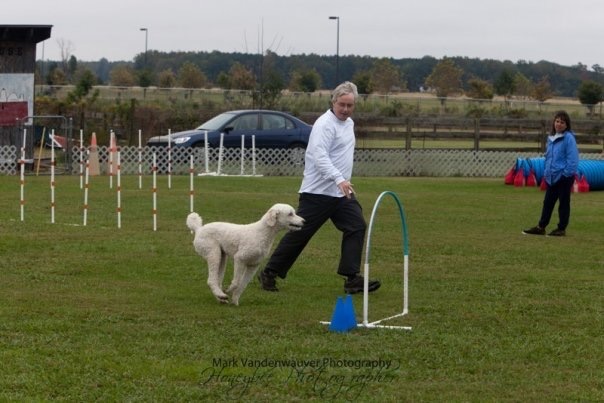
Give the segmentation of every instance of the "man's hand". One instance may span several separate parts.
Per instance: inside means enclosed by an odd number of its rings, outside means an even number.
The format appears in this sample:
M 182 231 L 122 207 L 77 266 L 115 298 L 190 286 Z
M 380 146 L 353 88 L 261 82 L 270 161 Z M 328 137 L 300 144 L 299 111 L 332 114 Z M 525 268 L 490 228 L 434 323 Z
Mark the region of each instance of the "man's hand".
M 352 197 L 351 196 L 351 194 L 355 193 L 352 185 L 350 182 L 345 180 L 346 181 L 341 182 L 338 186 L 342 193 L 348 198 Z

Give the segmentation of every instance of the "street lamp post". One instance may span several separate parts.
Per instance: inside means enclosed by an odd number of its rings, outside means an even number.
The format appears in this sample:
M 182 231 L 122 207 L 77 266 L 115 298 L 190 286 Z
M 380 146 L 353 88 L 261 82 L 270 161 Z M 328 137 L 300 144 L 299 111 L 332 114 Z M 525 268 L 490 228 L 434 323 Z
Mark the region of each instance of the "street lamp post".
M 336 51 L 336 85 L 340 84 L 339 83 L 339 37 L 340 27 L 339 29 L 340 21 L 340 17 L 338 16 L 330 16 L 329 19 L 332 20 L 337 20 L 337 41 L 336 46 L 337 44 Z
M 140 31 L 144 31 L 145 33 L 145 47 L 144 60 L 145 68 L 147 65 L 147 53 L 148 35 L 148 29 L 146 28 L 140 28 Z

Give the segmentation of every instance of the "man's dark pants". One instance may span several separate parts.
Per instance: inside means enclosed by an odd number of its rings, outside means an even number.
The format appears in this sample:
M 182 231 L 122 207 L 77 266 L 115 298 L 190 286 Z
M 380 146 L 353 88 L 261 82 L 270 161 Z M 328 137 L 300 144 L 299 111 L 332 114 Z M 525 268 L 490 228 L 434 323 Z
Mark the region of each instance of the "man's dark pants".
M 340 275 L 350 277 L 360 272 L 360 268 L 363 244 L 367 225 L 364 219 L 361 206 L 353 195 L 349 198 L 343 197 L 339 198 L 305 193 L 301 193 L 299 197 L 299 202 L 297 214 L 306 220 L 301 230 L 289 232 L 284 235 L 266 265 L 265 272 L 269 275 L 285 278 L 289 270 L 312 237 L 329 218 L 338 230 L 342 232 L 342 237 L 339 266 L 337 271 Z

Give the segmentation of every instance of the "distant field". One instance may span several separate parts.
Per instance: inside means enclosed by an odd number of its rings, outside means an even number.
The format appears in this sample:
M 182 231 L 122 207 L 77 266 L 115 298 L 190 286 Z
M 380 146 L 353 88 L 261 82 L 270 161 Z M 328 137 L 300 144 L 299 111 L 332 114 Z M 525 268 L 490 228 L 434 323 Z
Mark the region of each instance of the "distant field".
M 556 110 L 565 109 L 571 116 L 580 151 L 584 153 L 604 152 L 604 124 L 601 104 L 596 107 L 593 116 L 588 116 L 588 109 L 573 98 L 554 98 L 542 103 L 521 99 L 504 100 L 501 96 L 490 100 L 475 100 L 462 97 L 449 98 L 443 103 L 431 93 L 400 93 L 396 94 L 361 96 L 357 103 L 354 118 L 359 148 L 462 149 L 544 152 L 546 134 L 550 129 L 550 120 Z M 121 144 L 135 145 L 139 129 L 145 142 L 150 136 L 190 129 L 225 110 L 259 107 L 249 91 L 211 89 L 155 88 L 97 86 L 99 98 L 89 105 L 87 111 L 65 110 L 66 115 L 75 116 L 72 136 L 77 135 L 79 128 L 84 127 L 86 140 L 95 131 L 101 144 L 108 143 L 108 129 L 115 130 Z M 311 124 L 329 107 L 330 91 L 318 91 L 314 93 L 293 93 L 285 91 L 272 108 L 287 111 Z M 37 102 L 47 107 L 59 107 L 73 86 L 37 86 L 36 90 Z M 36 123 L 51 130 L 58 121 L 38 119 Z M 59 132 L 65 133 L 66 128 L 57 128 Z
M 445 111 L 449 114 L 463 114 L 468 108 L 476 106 L 489 110 L 512 109 L 524 110 L 531 115 L 549 116 L 558 109 L 565 109 L 575 118 L 586 117 L 587 109 L 574 98 L 553 98 L 541 103 L 532 100 L 516 99 L 506 101 L 503 97 L 496 97 L 492 100 L 475 100 L 464 97 L 448 97 L 443 110 L 440 100 L 432 94 L 422 93 L 397 93 L 395 94 L 373 94 L 361 97 L 357 105 L 357 113 L 374 113 L 386 108 L 399 107 L 403 110 L 414 110 L 424 113 L 440 113 Z M 243 107 L 253 107 L 252 93 L 248 91 L 213 89 L 155 88 L 98 86 L 100 99 L 112 101 L 118 100 L 123 101 L 134 99 L 142 103 L 149 102 L 173 102 L 185 101 L 190 103 L 211 104 L 233 104 Z M 293 93 L 285 91 L 279 100 L 278 108 L 300 112 L 321 112 L 329 106 L 330 91 L 319 91 L 312 93 Z M 44 95 L 63 100 L 74 86 L 38 86 L 36 88 L 36 96 Z M 602 116 L 601 105 L 596 108 L 596 113 Z

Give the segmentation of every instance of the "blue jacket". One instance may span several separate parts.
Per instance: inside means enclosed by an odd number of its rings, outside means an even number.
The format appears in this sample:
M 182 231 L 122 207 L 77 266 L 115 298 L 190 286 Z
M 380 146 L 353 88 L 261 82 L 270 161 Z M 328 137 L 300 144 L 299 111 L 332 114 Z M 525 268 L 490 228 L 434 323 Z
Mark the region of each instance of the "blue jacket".
M 562 176 L 567 177 L 574 177 L 577 172 L 579 160 L 579 155 L 574 133 L 571 131 L 566 131 L 565 133 L 552 135 L 548 136 L 545 158 L 544 173 L 545 179 L 548 184 L 554 184 L 560 180 Z

